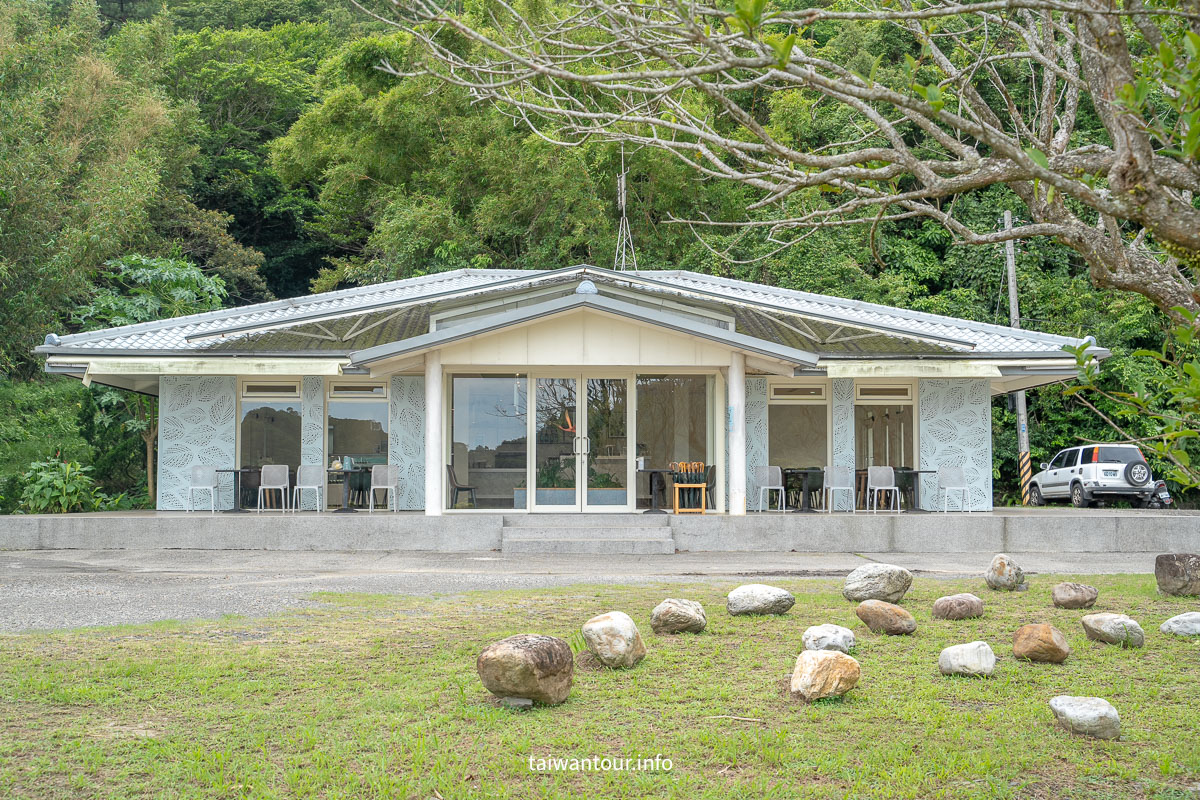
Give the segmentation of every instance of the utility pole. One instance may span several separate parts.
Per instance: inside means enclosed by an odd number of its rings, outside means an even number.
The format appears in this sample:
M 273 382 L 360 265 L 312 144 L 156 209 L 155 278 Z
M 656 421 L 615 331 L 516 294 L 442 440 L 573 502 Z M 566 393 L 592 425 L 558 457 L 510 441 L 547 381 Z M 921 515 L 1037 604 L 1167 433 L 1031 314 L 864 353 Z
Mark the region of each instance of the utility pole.
M 624 147 L 622 143 L 621 148 L 621 170 L 618 176 L 618 208 L 620 215 L 617 246 L 614 257 L 614 270 L 623 271 L 630 267 L 637 271 L 636 255 L 626 211 L 627 191 Z
M 1026 394 L 1024 390 L 1020 390 L 1015 393 L 1015 402 L 1018 419 L 1018 455 L 1022 505 L 1030 505 L 1031 469 Z M 1020 329 L 1020 322 L 1016 277 L 1015 252 L 1014 240 L 1010 238 L 1005 243 L 1008 282 L 1010 321 L 1011 327 Z M 1005 210 L 1004 215 L 1005 231 L 1012 229 L 1012 212 Z

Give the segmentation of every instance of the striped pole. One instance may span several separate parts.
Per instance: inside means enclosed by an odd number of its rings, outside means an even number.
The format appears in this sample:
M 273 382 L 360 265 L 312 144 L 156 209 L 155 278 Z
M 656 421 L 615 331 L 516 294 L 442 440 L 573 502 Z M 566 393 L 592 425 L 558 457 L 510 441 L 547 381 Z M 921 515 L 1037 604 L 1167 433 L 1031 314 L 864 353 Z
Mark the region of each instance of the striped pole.
M 1022 505 L 1030 505 L 1031 464 L 1030 459 L 1030 454 L 1027 450 L 1019 453 L 1019 470 L 1021 490 Z

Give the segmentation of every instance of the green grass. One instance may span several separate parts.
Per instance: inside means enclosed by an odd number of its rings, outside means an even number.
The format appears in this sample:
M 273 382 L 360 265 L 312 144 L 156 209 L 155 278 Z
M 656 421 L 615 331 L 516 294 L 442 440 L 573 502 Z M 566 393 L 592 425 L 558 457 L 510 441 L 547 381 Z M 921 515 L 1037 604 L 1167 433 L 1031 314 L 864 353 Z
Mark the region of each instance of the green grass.
M 1036 576 L 1026 594 L 989 593 L 979 580 L 918 580 L 903 603 L 918 620 L 913 637 L 877 637 L 864 628 L 832 579 L 779 581 L 797 596 L 797 605 L 783 618 L 730 618 L 722 601 L 735 582 L 647 587 L 578 586 L 542 591 L 489 592 L 441 597 L 322 595 L 326 608 L 265 619 L 129 626 L 0 638 L 0 798 L 249 797 L 255 798 L 560 797 L 1002 797 L 1192 798 L 1200 776 L 1200 642 L 1158 633 L 1160 622 L 1197 604 L 1158 596 L 1151 576 L 1086 577 L 1101 590 L 1096 609 L 1129 612 L 1148 632 L 1144 650 L 1125 650 L 1086 641 L 1076 612 L 1053 609 L 1048 592 L 1058 578 Z M 580 667 L 567 704 L 521 713 L 499 707 L 474 674 L 475 656 L 488 642 L 523 631 L 568 637 L 591 615 L 616 608 L 632 614 L 650 651 L 637 669 L 620 672 Z M 808 624 L 844 624 L 856 632 L 862 681 L 844 700 L 805 705 L 787 697 L 786 682 Z M 1072 737 L 1055 725 L 1047 700 L 1063 693 L 1106 696 L 1123 716 L 1123 739 L 1107 742 Z M 673 760 L 671 772 L 530 773 L 528 757 L 652 757 L 657 753 Z M 1063 665 L 1020 663 L 1011 656 L 1011 634 L 1021 623 L 1050 621 L 1066 633 L 1074 652 Z M 698 636 L 657 637 L 649 631 L 649 611 L 666 595 L 701 600 L 709 614 L 709 630 Z M 989 680 L 941 677 L 935 665 L 941 647 L 976 639 L 990 642 L 1000 661 Z M 928 612 L 936 596 L 974 590 L 986 603 L 984 618 L 960 622 L 934 621 Z M 715 719 L 719 714 L 752 718 L 762 722 Z

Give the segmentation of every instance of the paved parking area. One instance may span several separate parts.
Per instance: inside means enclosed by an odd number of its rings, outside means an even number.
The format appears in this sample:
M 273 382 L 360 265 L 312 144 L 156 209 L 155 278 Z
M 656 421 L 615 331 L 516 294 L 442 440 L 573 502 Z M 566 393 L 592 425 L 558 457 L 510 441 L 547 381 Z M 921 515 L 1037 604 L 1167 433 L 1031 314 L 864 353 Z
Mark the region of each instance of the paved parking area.
M 216 618 L 225 615 L 259 616 L 320 604 L 312 595 L 321 591 L 419 594 L 452 593 L 475 590 L 551 587 L 582 583 L 688 582 L 841 576 L 869 560 L 896 563 L 924 576 L 948 578 L 982 574 L 990 558 L 981 554 L 727 553 L 684 553 L 654 556 L 571 555 L 507 555 L 496 552 L 458 553 L 376 553 L 163 550 L 45 550 L 0 552 L 0 631 L 9 632 L 149 622 L 170 619 Z M 1153 572 L 1154 554 L 1013 553 L 1014 558 L 1029 572 L 1080 574 Z

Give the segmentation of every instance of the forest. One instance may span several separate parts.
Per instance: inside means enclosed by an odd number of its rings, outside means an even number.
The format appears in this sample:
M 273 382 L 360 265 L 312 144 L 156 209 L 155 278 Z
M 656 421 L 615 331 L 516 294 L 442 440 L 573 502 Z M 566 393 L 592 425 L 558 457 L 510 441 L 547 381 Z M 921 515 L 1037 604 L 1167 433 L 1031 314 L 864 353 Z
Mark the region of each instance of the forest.
M 46 376 L 30 350 L 47 336 L 467 267 L 547 269 L 582 263 L 611 266 L 617 239 L 617 187 L 622 147 L 599 137 L 563 148 L 460 85 L 412 67 L 422 59 L 423 41 L 341 0 L 0 0 L 0 333 L 0 513 L 33 510 L 31 486 L 75 481 L 87 498 L 70 510 L 144 506 L 155 427 L 153 401 L 115 390 Z M 703 228 L 679 220 L 766 220 L 771 208 L 752 209 L 763 193 L 746 182 L 711 179 L 661 149 L 625 144 L 629 219 L 640 269 L 684 269 L 1007 325 L 1008 305 L 1003 242 L 965 245 L 948 226 L 922 215 L 879 218 L 874 225 L 820 226 L 780 250 L 766 227 Z M 1197 414 L 1195 386 L 1182 405 L 1185 422 L 1122 403 L 1122 393 L 1156 396 L 1168 374 L 1191 374 L 1147 353 L 1196 354 L 1188 328 L 1142 293 L 1098 287 L 1083 256 L 1051 238 L 1033 237 L 1015 244 L 1022 324 L 1048 333 L 1093 337 L 1111 351 L 1088 396 L 1051 385 L 1029 393 L 1030 442 L 1035 465 L 1066 445 L 1121 438 L 1107 420 L 1117 420 L 1127 436 L 1153 438 L 1172 428 L 1176 462 L 1200 457 L 1186 421 Z M 761 93 L 751 86 L 734 99 L 788 146 L 811 153 L 855 135 L 846 108 L 797 93 Z M 808 48 L 863 75 L 896 72 L 922 47 L 887 22 L 817 20 L 804 33 Z M 1002 183 L 960 193 L 938 208 L 973 231 L 1001 229 L 1005 210 L 1030 225 L 1028 204 Z M 1016 417 L 1005 397 L 993 402 L 996 500 L 1018 504 Z M 1184 503 L 1195 503 L 1185 470 L 1151 459 Z M 1104 136 L 1085 100 L 1080 103 L 1078 135 Z M 834 202 L 835 187 L 821 187 L 814 202 Z

